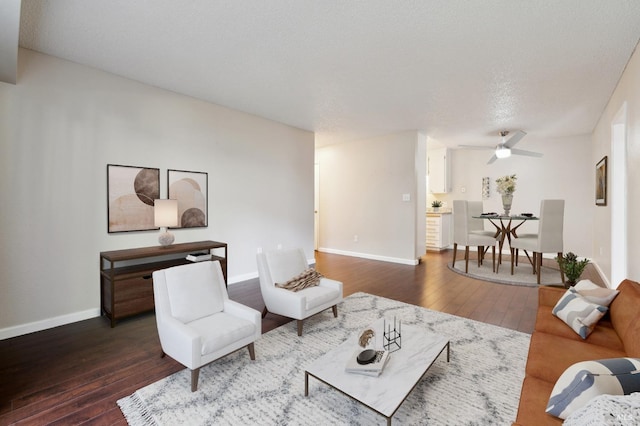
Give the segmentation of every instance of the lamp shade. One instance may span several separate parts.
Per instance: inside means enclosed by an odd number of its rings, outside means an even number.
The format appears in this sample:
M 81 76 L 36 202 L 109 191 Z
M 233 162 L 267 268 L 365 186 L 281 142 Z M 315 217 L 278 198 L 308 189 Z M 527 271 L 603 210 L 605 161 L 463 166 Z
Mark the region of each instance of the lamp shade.
M 178 226 L 178 200 L 162 199 L 156 199 L 154 202 L 154 222 L 156 227 L 174 227 Z

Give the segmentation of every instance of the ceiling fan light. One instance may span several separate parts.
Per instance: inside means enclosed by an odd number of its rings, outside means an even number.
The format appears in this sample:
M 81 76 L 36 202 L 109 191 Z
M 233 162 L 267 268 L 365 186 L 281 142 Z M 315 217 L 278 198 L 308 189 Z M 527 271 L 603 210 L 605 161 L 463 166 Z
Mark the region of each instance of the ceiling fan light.
M 511 151 L 510 149 L 503 146 L 498 146 L 496 149 L 495 153 L 496 157 L 501 159 L 504 158 L 510 157 L 511 153 Z

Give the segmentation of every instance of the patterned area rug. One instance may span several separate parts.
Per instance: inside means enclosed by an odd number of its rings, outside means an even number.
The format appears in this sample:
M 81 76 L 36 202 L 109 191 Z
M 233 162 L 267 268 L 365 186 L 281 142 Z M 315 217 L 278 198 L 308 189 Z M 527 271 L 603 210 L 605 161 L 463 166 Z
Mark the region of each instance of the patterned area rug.
M 464 273 L 465 269 L 464 253 L 462 253 L 463 260 L 456 259 L 455 267 L 451 267 L 451 262 L 447 263 L 448 268 L 453 271 L 462 275 L 486 281 L 502 284 L 519 285 L 524 286 L 537 287 L 537 275 L 533 274 L 531 264 L 525 259 L 520 261 L 519 266 L 514 267 L 514 274 L 511 276 L 510 260 L 504 260 L 498 269 L 498 273 L 494 273 L 490 254 L 488 254 L 480 268 L 477 265 L 477 260 L 469 260 L 468 273 Z M 559 269 L 543 266 L 541 270 L 541 285 L 562 285 Z
M 198 392 L 190 392 L 190 374 L 186 369 L 136 391 L 133 395 L 119 400 L 118 404 L 130 425 L 242 425 L 249 424 L 272 425 L 361 425 L 384 424 L 384 417 L 313 378 L 309 380 L 309 397 L 304 397 L 304 370 L 306 366 L 354 333 L 359 332 L 380 317 L 402 319 L 403 324 L 409 324 L 450 337 L 451 345 L 451 361 L 446 363 L 446 352 L 440 356 L 394 415 L 393 423 L 405 425 L 508 425 L 515 419 L 529 343 L 530 335 L 363 293 L 357 293 L 346 298 L 339 307 L 339 317 L 334 319 L 330 309 L 305 321 L 303 336 L 297 337 L 295 320 L 265 334 L 255 344 L 256 360 L 252 362 L 244 348 L 201 369 Z

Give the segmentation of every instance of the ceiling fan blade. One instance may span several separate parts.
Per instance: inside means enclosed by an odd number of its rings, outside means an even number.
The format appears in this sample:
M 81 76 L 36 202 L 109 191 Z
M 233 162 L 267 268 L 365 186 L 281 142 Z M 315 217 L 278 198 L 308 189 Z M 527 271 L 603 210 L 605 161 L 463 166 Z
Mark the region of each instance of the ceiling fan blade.
M 491 150 L 495 150 L 495 147 L 489 146 L 483 146 L 465 145 L 458 145 L 458 148 L 469 149 L 475 149 L 484 150 L 488 149 Z
M 541 157 L 544 155 L 543 154 L 535 152 L 517 149 L 511 149 L 511 153 L 516 155 L 520 155 L 534 157 Z
M 494 154 L 489 160 L 487 163 L 487 164 L 491 164 L 495 162 L 497 160 L 497 156 Z
M 526 134 L 524 131 L 519 130 L 514 133 L 514 135 L 507 141 L 506 141 L 505 145 L 507 148 L 511 148 L 517 144 Z

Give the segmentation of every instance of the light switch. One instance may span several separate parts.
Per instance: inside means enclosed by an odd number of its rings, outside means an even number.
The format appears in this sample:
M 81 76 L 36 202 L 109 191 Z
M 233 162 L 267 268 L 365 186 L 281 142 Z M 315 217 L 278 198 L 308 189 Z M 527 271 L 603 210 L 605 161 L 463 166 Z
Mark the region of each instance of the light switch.
M 404 193 L 406 194 L 402 194 L 402 199 L 404 202 L 408 202 L 411 201 L 411 198 L 409 193 Z

